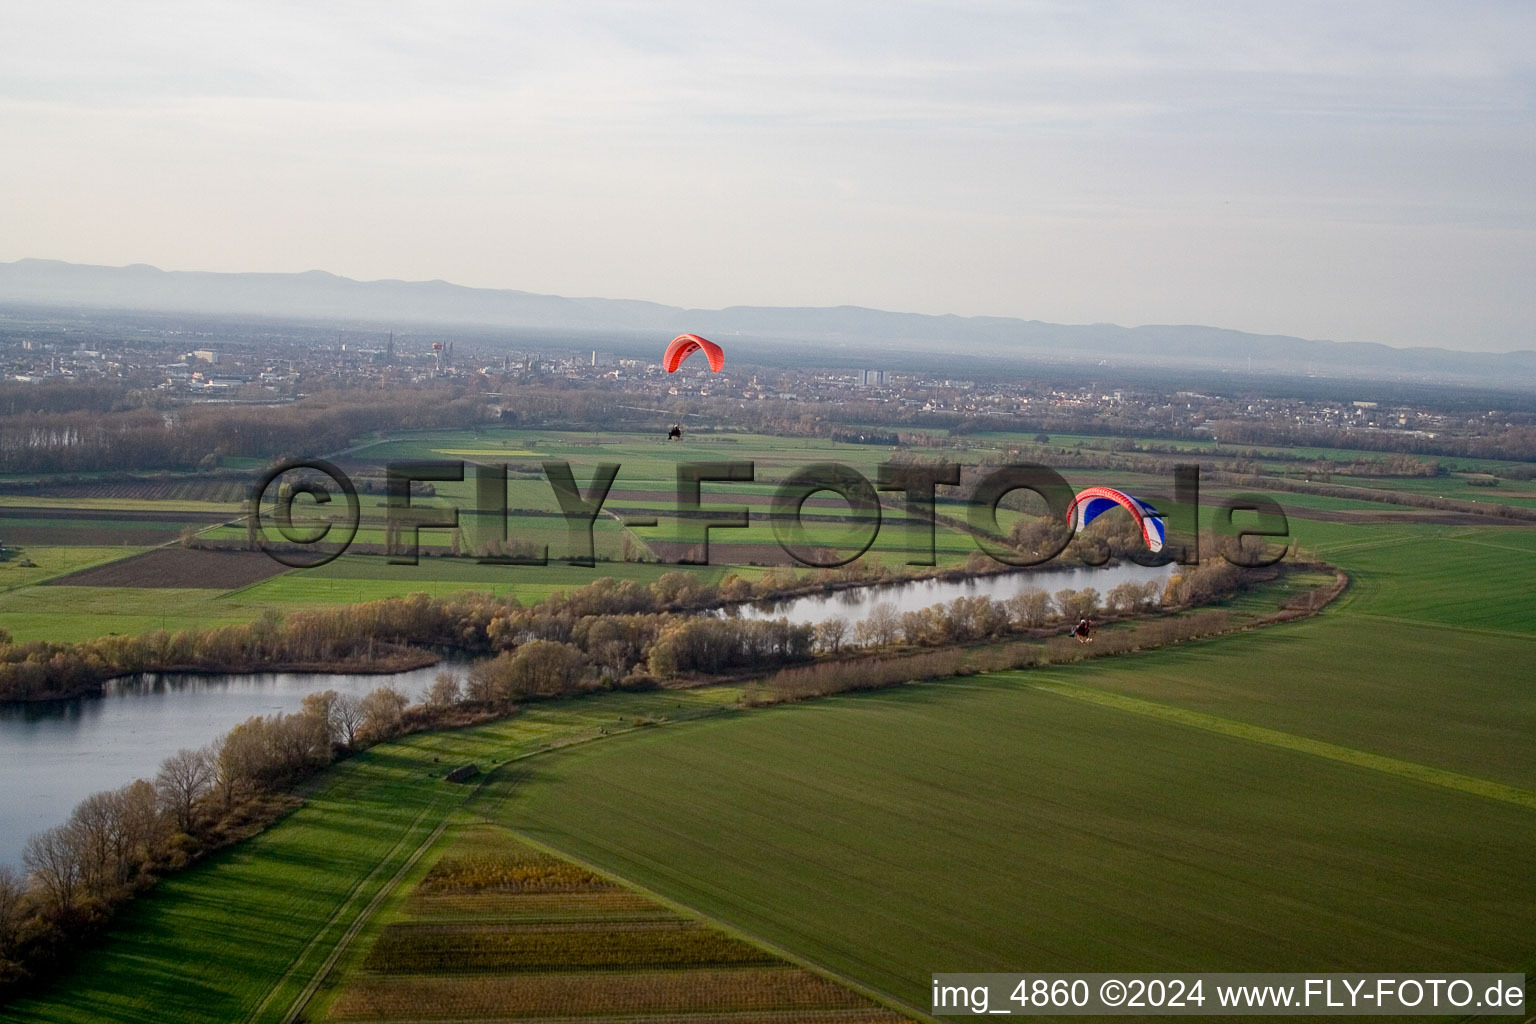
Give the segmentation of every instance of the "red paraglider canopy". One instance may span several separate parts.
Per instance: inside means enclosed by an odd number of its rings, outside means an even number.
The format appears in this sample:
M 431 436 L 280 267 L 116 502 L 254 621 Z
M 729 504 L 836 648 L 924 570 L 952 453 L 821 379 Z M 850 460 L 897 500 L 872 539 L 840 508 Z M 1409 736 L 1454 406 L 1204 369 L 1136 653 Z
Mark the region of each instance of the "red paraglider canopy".
M 724 351 L 713 342 L 693 334 L 682 334 L 671 341 L 664 355 L 663 366 L 668 373 L 676 372 L 679 367 L 693 352 L 701 350 L 705 353 L 712 371 L 719 373 L 724 367 Z

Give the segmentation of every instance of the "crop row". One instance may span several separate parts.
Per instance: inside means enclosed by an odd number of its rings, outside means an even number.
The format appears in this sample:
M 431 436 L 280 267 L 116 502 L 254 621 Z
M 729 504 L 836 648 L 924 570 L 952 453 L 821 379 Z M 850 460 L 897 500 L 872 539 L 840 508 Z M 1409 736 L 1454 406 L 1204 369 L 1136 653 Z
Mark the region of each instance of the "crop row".
M 805 1011 L 874 1009 L 868 1000 L 825 978 L 799 968 L 779 967 L 747 970 L 656 972 L 603 974 L 555 974 L 462 978 L 436 976 L 359 979 L 330 1008 L 333 1019 L 413 1018 L 438 1020 L 612 1014 L 632 1015 L 701 1012 L 796 1011 L 793 1020 L 815 1020 Z
M 138 481 L 111 483 L 86 483 L 60 486 L 49 489 L 48 493 L 55 497 L 131 499 L 142 500 L 162 500 L 232 502 L 246 500 L 250 483 L 230 480 L 189 480 L 185 481 Z
M 532 850 L 525 852 L 450 856 L 441 858 L 416 889 L 422 893 L 462 893 L 492 891 L 513 892 L 574 892 L 613 889 L 612 883 L 577 865 Z
M 389 926 L 377 939 L 364 962 L 367 969 L 390 973 L 505 971 L 547 971 L 625 968 L 651 968 L 757 964 L 774 962 L 775 958 L 760 949 L 719 932 L 694 926 L 689 922 L 638 922 L 604 928 L 467 926 L 397 924 Z
M 416 893 L 409 899 L 408 908 L 413 918 L 429 920 L 480 918 L 511 922 L 593 920 L 607 920 L 618 922 L 640 919 L 673 918 L 674 914 L 643 895 L 615 888 L 588 892 L 517 892 L 483 891 Z

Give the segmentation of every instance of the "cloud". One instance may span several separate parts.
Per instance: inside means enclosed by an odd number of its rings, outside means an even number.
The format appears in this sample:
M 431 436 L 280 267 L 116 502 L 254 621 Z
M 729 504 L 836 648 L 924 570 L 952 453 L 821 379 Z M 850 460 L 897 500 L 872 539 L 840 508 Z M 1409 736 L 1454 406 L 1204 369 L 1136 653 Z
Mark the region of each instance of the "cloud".
M 1514 4 L 920 4 L 247 4 L 67 2 L 14 7 L 0 36 L 0 129 L 11 143 L 0 186 L 26 201 L 0 213 L 0 259 L 31 255 L 228 269 L 323 267 L 356 276 L 435 277 L 553 292 L 642 297 L 691 306 L 822 301 L 941 311 L 1138 322 L 1225 317 L 1221 325 L 1402 343 L 1528 345 L 1536 317 L 1522 288 L 1502 290 L 1508 263 L 1536 255 L 1536 133 L 1531 132 L 1534 9 Z M 1372 253 L 1382 269 L 1355 295 L 1285 287 L 1349 253 Z M 1467 327 L 1465 302 L 1427 310 L 1420 298 L 1437 278 L 1486 305 L 1489 329 Z M 1456 266 L 1426 267 L 1418 252 L 1456 252 Z M 732 256 L 701 271 L 696 255 L 712 249 Z M 1176 276 L 1161 269 L 1170 245 L 1183 251 Z M 1019 286 L 1026 274 L 1051 278 L 1050 290 Z M 1113 282 L 1089 273 L 1093 264 L 1117 267 Z M 1204 290 L 1214 280 L 1229 294 L 1216 304 Z M 1235 279 L 1232 262 L 1268 271 Z

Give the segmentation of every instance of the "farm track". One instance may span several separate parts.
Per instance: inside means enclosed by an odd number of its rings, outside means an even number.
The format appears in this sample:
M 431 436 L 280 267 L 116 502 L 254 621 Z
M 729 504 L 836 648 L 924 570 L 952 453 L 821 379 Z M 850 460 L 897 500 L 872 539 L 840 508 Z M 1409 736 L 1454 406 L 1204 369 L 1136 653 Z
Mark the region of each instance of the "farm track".
M 1536 811 L 1536 791 L 1526 789 L 1399 759 L 1183 708 L 1056 680 L 1029 682 L 1036 690 L 1126 712 L 1193 727 L 1225 736 L 1306 754 L 1394 776 L 1399 778 L 1495 800 Z
M 252 1022 L 260 1021 L 271 1002 L 295 974 L 321 941 L 345 916 L 348 908 L 375 875 L 388 864 L 407 837 L 438 804 L 434 801 L 422 810 L 402 837 L 378 863 L 373 871 L 359 880 L 345 901 L 315 934 L 298 956 L 288 971 L 274 983 L 267 995 L 247 1019 Z M 370 911 L 378 905 L 406 868 L 402 868 L 392 879 L 381 887 L 378 894 L 360 911 L 336 948 L 306 984 L 298 998 L 281 1019 L 287 1021 L 294 1019 L 296 1010 L 301 1010 L 362 924 Z M 447 811 L 443 821 L 420 843 L 407 860 L 407 866 L 413 863 L 446 826 Z
M 355 919 L 317 972 L 306 984 L 282 1018 L 284 1024 L 295 1024 L 302 1019 L 303 1012 L 319 987 L 329 978 L 336 965 L 377 909 L 390 895 L 405 876 L 441 836 L 448 826 L 448 819 L 446 815 L 431 833 L 424 839 Z

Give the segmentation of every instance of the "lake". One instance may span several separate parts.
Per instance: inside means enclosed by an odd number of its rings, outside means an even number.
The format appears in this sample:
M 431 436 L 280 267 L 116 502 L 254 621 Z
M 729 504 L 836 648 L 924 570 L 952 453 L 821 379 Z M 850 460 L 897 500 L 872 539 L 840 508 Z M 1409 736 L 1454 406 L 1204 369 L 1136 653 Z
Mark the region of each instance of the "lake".
M 23 847 L 29 836 L 64 821 L 79 801 L 94 792 L 117 788 L 139 778 L 153 779 L 162 761 L 181 748 L 204 746 L 251 716 L 297 711 L 304 695 L 329 689 L 361 695 L 387 683 L 415 698 L 445 666 L 440 665 L 392 675 L 281 673 L 214 675 L 158 674 L 110 682 L 104 696 L 25 704 L 0 704 L 0 863 L 20 867 Z

